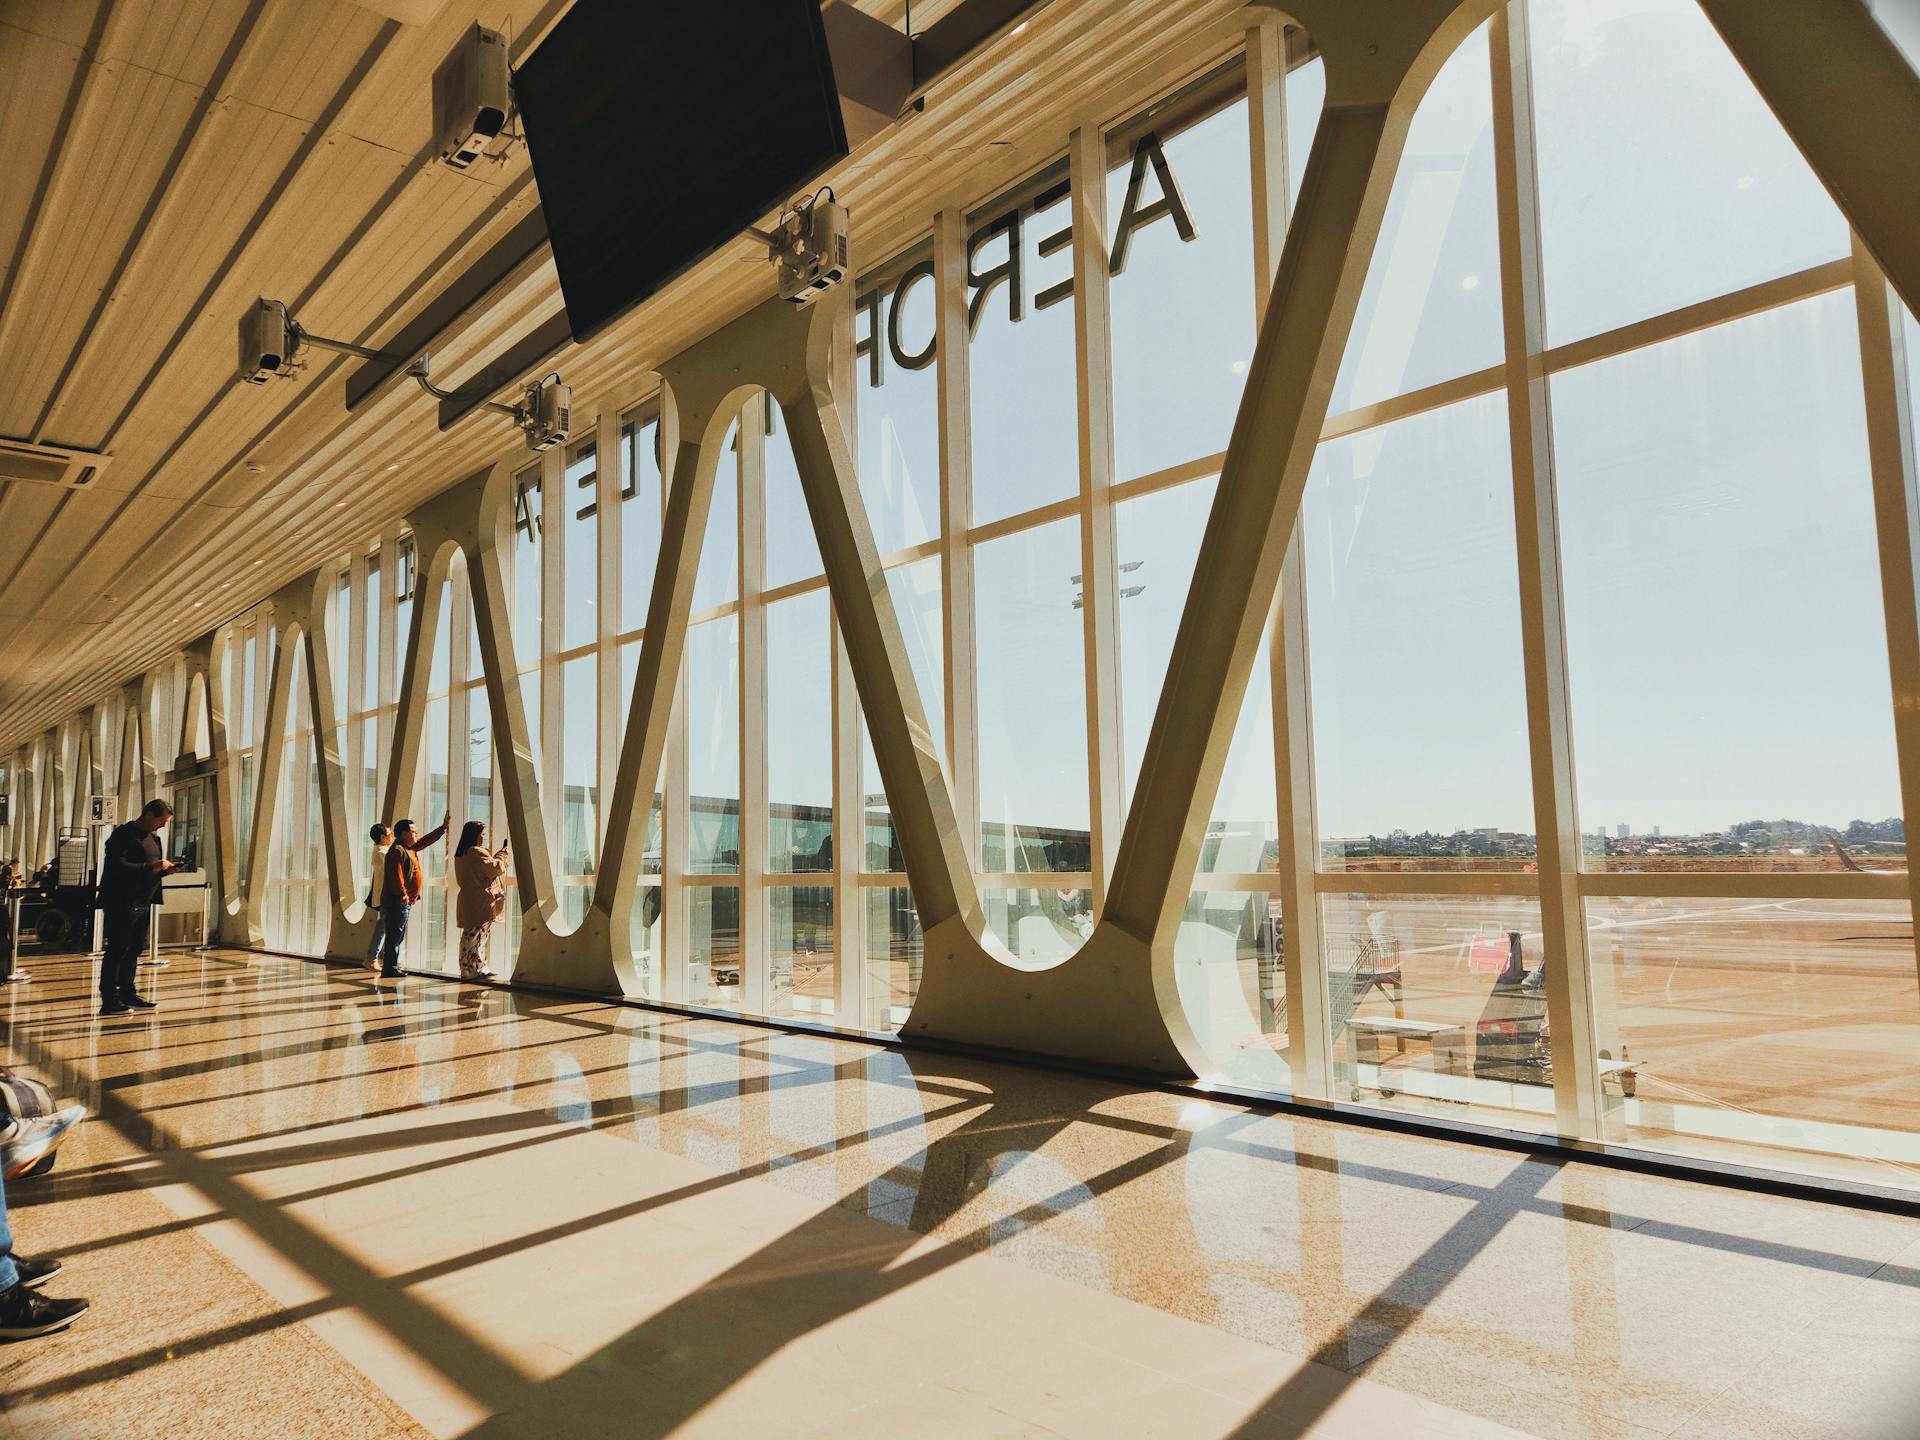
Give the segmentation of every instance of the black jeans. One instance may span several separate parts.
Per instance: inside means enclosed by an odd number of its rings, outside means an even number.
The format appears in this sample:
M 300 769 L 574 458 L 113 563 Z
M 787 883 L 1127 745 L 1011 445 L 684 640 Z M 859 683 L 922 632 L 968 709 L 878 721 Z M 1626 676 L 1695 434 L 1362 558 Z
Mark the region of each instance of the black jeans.
M 103 1004 L 122 1003 L 137 993 L 136 971 L 140 956 L 147 944 L 151 906 L 111 904 L 103 907 L 104 931 L 104 950 L 101 965 L 100 993 Z
M 411 906 L 405 902 L 388 899 L 382 905 L 382 918 L 384 929 L 384 941 L 381 953 L 383 967 L 398 967 L 399 952 L 405 936 Z

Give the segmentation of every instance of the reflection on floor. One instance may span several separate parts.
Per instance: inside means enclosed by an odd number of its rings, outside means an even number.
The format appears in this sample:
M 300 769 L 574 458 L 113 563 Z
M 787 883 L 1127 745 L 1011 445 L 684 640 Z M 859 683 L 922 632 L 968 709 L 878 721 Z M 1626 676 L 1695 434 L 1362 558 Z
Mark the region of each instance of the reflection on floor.
M 151 983 L 164 1008 L 145 1019 L 94 1019 L 80 960 L 36 959 L 31 982 L 0 991 L 10 1051 L 97 1109 L 52 1174 L 11 1194 L 21 1247 L 65 1253 L 67 1291 L 92 1295 L 97 1311 L 67 1336 L 0 1349 L 0 1436 L 266 1435 L 1483 1436 L 1901 1436 L 1920 1434 L 1920 1223 L 1541 1162 L 1059 1075 L 607 1005 L 220 952 L 175 956 Z

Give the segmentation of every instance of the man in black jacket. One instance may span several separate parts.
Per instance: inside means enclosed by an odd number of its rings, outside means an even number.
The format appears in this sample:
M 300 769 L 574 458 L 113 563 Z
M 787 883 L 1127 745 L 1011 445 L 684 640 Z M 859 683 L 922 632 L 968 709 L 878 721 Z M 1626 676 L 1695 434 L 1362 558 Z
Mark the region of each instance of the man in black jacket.
M 103 914 L 105 935 L 100 984 L 102 1017 L 156 1008 L 155 1003 L 139 995 L 135 987 L 138 959 L 147 942 L 151 907 L 157 900 L 163 876 L 177 867 L 165 857 L 156 835 L 174 815 L 169 803 L 157 799 L 148 802 L 139 817 L 114 829 L 107 840 L 99 885 L 99 904 Z

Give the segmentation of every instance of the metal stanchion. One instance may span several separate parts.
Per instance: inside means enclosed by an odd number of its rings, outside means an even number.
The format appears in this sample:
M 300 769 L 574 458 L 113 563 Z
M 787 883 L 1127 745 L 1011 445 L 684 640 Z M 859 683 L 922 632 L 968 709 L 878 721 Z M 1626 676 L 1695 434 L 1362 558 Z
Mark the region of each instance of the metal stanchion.
M 202 930 L 197 949 L 203 951 L 209 948 L 210 921 L 208 914 L 207 894 L 211 888 L 210 883 L 204 881 L 172 886 L 162 885 L 162 894 L 169 890 L 180 890 L 193 889 L 201 892 Z M 153 916 L 150 926 L 150 950 L 145 962 L 156 967 L 166 967 L 170 962 L 161 955 L 159 935 L 159 917 L 164 908 L 162 904 L 153 907 Z
M 163 910 L 162 906 L 151 906 L 149 930 L 150 950 L 147 962 L 157 968 L 164 968 L 169 962 L 161 957 L 159 941 L 159 918 Z
M 4 954 L 0 956 L 0 984 L 24 982 L 30 979 L 28 972 L 19 969 L 16 962 L 20 936 L 20 909 L 24 892 L 17 889 L 6 891 L 3 902 L 7 907 L 9 926 L 9 941 Z

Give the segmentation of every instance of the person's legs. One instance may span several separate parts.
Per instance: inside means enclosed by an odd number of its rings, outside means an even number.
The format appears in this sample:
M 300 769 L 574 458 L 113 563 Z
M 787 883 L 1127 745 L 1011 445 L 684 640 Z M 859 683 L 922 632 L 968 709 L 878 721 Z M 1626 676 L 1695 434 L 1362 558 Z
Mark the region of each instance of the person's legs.
M 125 934 L 125 946 L 119 962 L 121 987 L 117 994 L 122 1003 L 133 1004 L 138 1001 L 144 1009 L 146 1003 L 138 993 L 137 978 L 138 963 L 148 947 L 151 921 L 151 906 L 137 906 L 131 908 Z
M 403 903 L 389 903 L 384 908 L 385 934 L 382 956 L 382 972 L 397 972 L 399 968 L 399 953 L 405 937 L 410 907 Z
M 368 968 L 377 970 L 382 959 L 386 931 L 384 906 L 375 910 L 371 940 L 366 959 Z
M 491 973 L 488 963 L 488 945 L 491 922 L 477 926 L 464 928 L 461 933 L 460 946 L 460 968 L 463 978 L 489 978 Z
M 126 960 L 129 944 L 129 932 L 133 923 L 133 906 L 111 905 L 103 908 L 104 938 L 100 977 L 100 996 L 103 1009 L 121 1009 L 125 1007 L 124 991 L 130 984 L 129 975 L 131 967 Z
M 12 1254 L 13 1243 L 8 1220 L 5 1195 L 4 1181 L 0 1179 L 0 1293 L 10 1290 L 19 1283 L 20 1276 Z
M 34 1288 L 61 1269 L 57 1260 L 31 1261 L 17 1259 L 12 1252 L 12 1240 L 7 1221 L 4 1181 L 0 1181 L 0 1340 L 24 1340 L 64 1330 L 90 1307 L 83 1299 L 48 1299 Z

